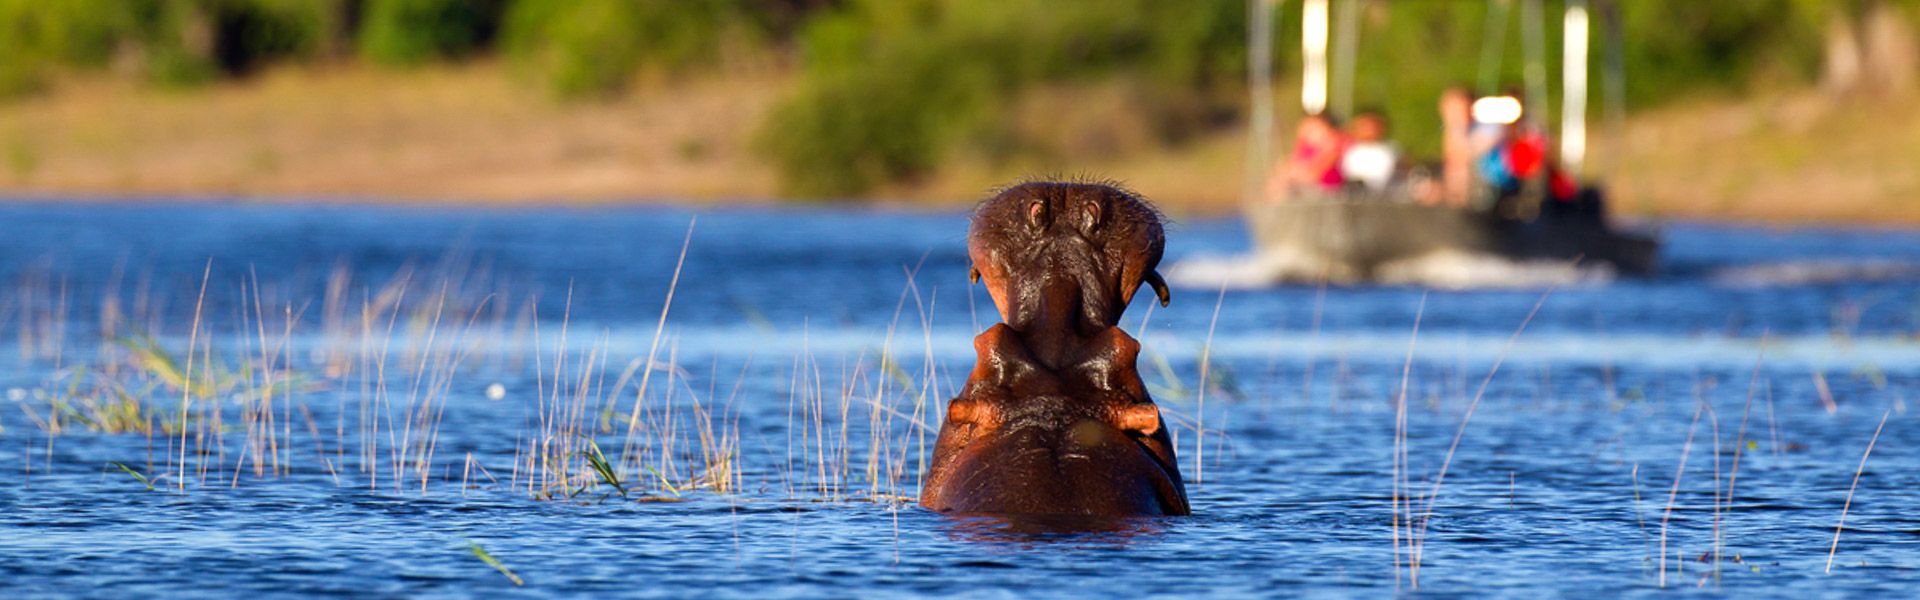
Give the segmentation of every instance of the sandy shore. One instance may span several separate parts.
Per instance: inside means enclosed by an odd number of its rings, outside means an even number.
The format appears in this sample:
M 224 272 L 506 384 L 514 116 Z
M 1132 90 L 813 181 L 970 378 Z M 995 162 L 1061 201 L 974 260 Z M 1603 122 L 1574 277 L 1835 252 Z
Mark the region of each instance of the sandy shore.
M 0 195 L 40 197 L 206 197 L 374 202 L 487 203 L 594 203 L 651 201 L 778 201 L 776 174 L 747 147 L 750 133 L 789 82 L 785 74 L 765 73 L 644 87 L 616 101 L 557 104 L 495 64 L 480 64 L 402 72 L 353 67 L 282 69 L 246 81 L 190 90 L 159 90 L 116 81 L 69 81 L 51 93 L 0 104 Z M 1792 92 L 1765 100 L 1703 100 L 1636 114 L 1616 134 L 1600 136 L 1591 170 L 1609 181 L 1623 213 L 1636 216 L 1776 222 L 1920 224 L 1920 103 L 1896 99 L 1837 104 L 1811 92 Z M 1243 136 L 1224 130 L 1175 148 L 1157 148 L 1073 164 L 1067 172 L 1123 180 L 1179 215 L 1224 213 L 1238 205 L 1245 176 Z M 1045 170 L 955 162 L 924 180 L 877 190 L 874 199 L 911 204 L 964 204 L 999 183 Z

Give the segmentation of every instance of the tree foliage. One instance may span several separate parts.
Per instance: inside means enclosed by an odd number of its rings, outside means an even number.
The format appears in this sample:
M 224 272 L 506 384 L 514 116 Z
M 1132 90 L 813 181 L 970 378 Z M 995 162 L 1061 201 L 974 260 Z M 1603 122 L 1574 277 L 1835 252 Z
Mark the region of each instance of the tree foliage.
M 133 72 L 165 85 L 241 76 L 279 62 L 356 57 L 376 64 L 405 66 L 491 54 L 502 55 L 530 80 L 567 99 L 618 94 L 649 73 L 674 75 L 727 67 L 722 56 L 749 51 L 771 62 L 798 62 L 799 77 L 755 135 L 755 148 L 778 168 L 791 192 L 821 196 L 849 195 L 925 173 L 955 156 L 973 154 L 996 160 L 1032 151 L 1039 142 L 1012 125 L 1034 110 L 1024 100 L 1062 87 L 1116 90 L 1126 98 L 1093 117 L 1140 129 L 1159 143 L 1176 143 L 1199 132 L 1236 123 L 1245 115 L 1246 0 L 377 0 L 0 0 L 0 97 L 32 92 L 62 70 Z M 1829 20 L 1876 0 L 1589 0 L 1599 14 L 1617 14 L 1623 35 L 1624 103 L 1634 109 L 1703 90 L 1730 90 L 1810 80 L 1820 67 Z M 1418 156 L 1437 149 L 1434 98 L 1444 86 L 1489 81 L 1512 87 L 1523 81 L 1522 0 L 1354 0 L 1360 4 L 1352 108 L 1373 107 L 1390 115 L 1401 143 Z M 1299 71 L 1299 3 L 1287 2 L 1276 17 L 1275 60 L 1283 86 Z M 1544 68 L 1557 81 L 1562 0 L 1543 0 Z M 1604 105 L 1605 19 L 1596 18 L 1590 72 L 1594 112 L 1620 107 Z M 1877 0 L 1900 6 L 1902 14 L 1920 24 L 1920 8 L 1903 0 Z M 1505 6 L 1506 19 L 1489 19 L 1490 11 Z M 1047 110 L 1081 112 L 1072 105 Z

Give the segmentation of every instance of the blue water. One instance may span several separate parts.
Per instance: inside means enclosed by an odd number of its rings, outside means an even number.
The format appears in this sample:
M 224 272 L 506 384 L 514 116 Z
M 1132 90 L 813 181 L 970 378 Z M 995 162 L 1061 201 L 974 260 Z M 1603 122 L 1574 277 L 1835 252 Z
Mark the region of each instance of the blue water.
M 1663 274 L 1649 279 L 1474 291 L 1296 286 L 1256 290 L 1177 289 L 1169 309 L 1136 302 L 1125 324 L 1148 348 L 1141 371 L 1174 424 L 1195 516 L 1111 523 L 1095 531 L 934 515 L 911 504 L 929 430 L 971 365 L 970 337 L 996 320 L 989 300 L 965 280 L 964 214 L 877 210 L 743 208 L 471 209 L 229 205 L 0 205 L 0 590 L 6 597 L 255 595 L 800 596 L 1384 595 L 1415 590 L 1423 593 L 1610 596 L 1699 587 L 1750 596 L 1895 595 L 1920 584 L 1920 426 L 1908 405 L 1920 395 L 1920 232 L 1669 224 Z M 1245 249 L 1248 240 L 1237 221 L 1194 219 L 1170 228 L 1169 260 Z M 1827 574 L 1828 553 L 1861 457 L 1884 418 Z M 1396 486 L 1396 424 L 1405 381 L 1405 469 Z M 473 551 L 477 546 L 525 583 L 519 586 Z M 598 447 L 619 489 L 591 467 Z

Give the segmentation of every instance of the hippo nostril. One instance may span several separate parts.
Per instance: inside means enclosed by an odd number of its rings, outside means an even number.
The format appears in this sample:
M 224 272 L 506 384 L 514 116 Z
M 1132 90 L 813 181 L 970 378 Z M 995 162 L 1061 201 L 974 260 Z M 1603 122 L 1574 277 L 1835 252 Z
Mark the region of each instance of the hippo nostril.
M 1100 207 L 1096 202 L 1089 202 L 1084 205 L 1081 215 L 1080 229 L 1083 234 L 1091 237 L 1099 225 L 1102 214 Z
M 998 421 L 997 411 L 989 403 L 968 399 L 957 399 L 949 404 L 947 418 L 948 422 L 968 424 L 986 428 L 994 427 Z

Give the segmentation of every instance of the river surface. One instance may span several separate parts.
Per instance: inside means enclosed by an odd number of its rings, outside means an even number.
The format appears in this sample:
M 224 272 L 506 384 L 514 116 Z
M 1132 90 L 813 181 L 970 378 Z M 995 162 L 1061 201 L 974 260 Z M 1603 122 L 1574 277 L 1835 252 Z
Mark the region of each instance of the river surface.
M 882 210 L 753 208 L 453 209 L 195 204 L 0 205 L 0 596 L 29 597 L 557 596 L 766 597 L 941 596 L 1020 597 L 1465 595 L 1615 597 L 1673 588 L 1783 597 L 1911 595 L 1920 579 L 1920 293 L 1920 232 L 1667 224 L 1663 274 L 1646 280 L 1584 276 L 1482 290 L 1316 287 L 1177 289 L 1168 309 L 1136 301 L 1124 321 L 1147 348 L 1140 369 L 1173 428 L 1195 515 L 1083 525 L 947 518 L 911 503 L 939 415 L 972 364 L 971 337 L 997 319 L 983 289 L 966 285 L 965 215 Z M 1236 220 L 1189 220 L 1170 227 L 1169 261 L 1243 251 L 1249 240 Z

